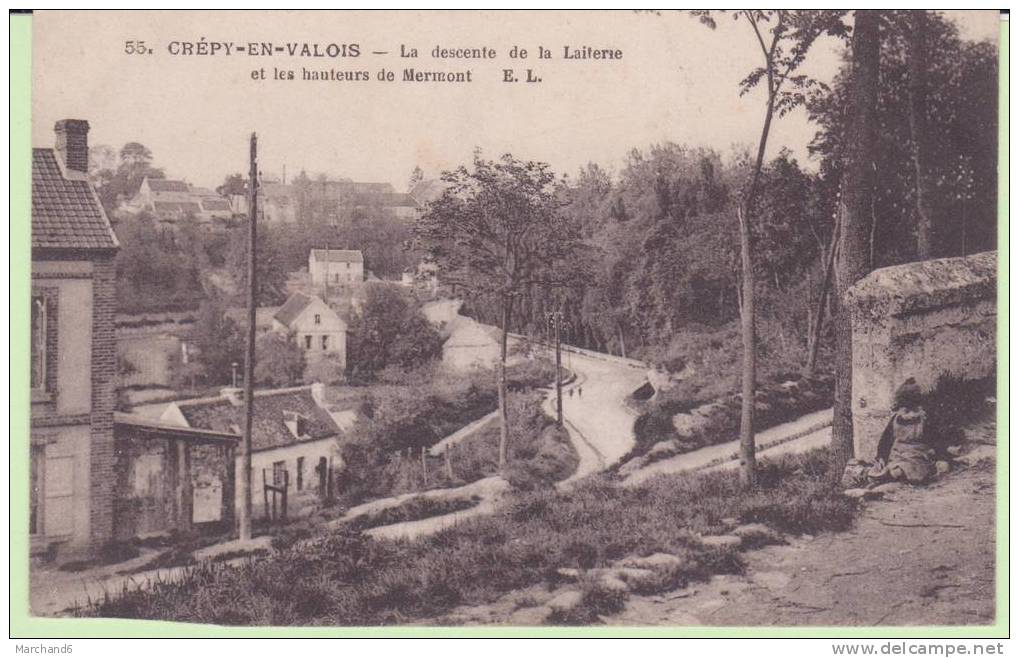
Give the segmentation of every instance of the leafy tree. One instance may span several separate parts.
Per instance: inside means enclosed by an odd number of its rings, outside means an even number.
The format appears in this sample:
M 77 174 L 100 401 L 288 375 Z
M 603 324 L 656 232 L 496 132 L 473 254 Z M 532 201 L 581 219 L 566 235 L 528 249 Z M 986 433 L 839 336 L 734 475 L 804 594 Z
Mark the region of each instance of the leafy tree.
M 282 304 L 286 300 L 287 292 L 286 285 L 290 271 L 298 269 L 287 266 L 283 245 L 276 238 L 280 231 L 275 227 L 262 227 L 257 236 L 256 258 L 256 303 L 260 306 L 273 306 Z M 225 257 L 226 264 L 235 275 L 238 290 L 247 290 L 247 257 L 248 251 L 247 228 L 244 224 L 231 231 Z
M 294 385 L 301 382 L 305 367 L 305 355 L 292 334 L 272 331 L 261 334 L 256 341 L 255 383 L 260 386 L 281 387 Z
M 160 229 L 149 213 L 123 217 L 116 228 L 121 247 L 116 257 L 118 310 L 129 313 L 173 309 L 192 309 L 197 307 L 204 295 L 201 279 L 202 260 L 197 253 L 190 251 L 186 240 L 173 232 Z
M 195 361 L 200 364 L 208 384 L 223 384 L 230 383 L 234 364 L 243 364 L 245 338 L 241 327 L 225 314 L 225 306 L 219 298 L 213 298 L 203 302 L 199 308 L 196 321 L 190 332 L 190 340 L 197 350 Z
M 216 192 L 223 196 L 243 195 L 247 194 L 247 180 L 241 173 L 235 173 L 225 177 L 224 182 L 216 188 Z
M 329 385 L 336 385 L 345 382 L 345 364 L 341 362 L 335 354 L 326 354 L 314 359 L 308 360 L 305 366 L 304 373 L 304 383 L 321 383 Z
M 118 154 L 118 161 L 114 170 L 110 147 L 101 147 L 90 151 L 90 176 L 97 186 L 97 193 L 104 208 L 111 215 L 120 206 L 121 202 L 135 196 L 144 178 L 166 178 L 163 170 L 153 165 L 153 155 L 148 148 L 137 142 L 129 142 L 122 147 Z
M 997 102 L 987 102 L 997 95 L 997 52 L 994 44 L 961 40 L 956 26 L 935 12 L 923 14 L 923 46 L 916 45 L 916 14 L 905 12 L 881 12 L 879 23 L 881 39 L 877 104 L 873 115 L 878 126 L 873 164 L 876 169 L 873 211 L 868 214 L 867 258 L 872 268 L 912 261 L 928 251 L 930 258 L 959 255 L 995 248 L 997 229 Z M 821 160 L 821 177 L 830 185 L 833 198 L 846 161 L 845 150 L 849 145 L 846 109 L 851 91 L 851 75 L 847 64 L 836 78 L 830 94 L 819 96 L 808 105 L 811 118 L 821 126 L 810 148 Z M 918 48 L 924 60 L 921 80 L 916 79 Z
M 352 373 L 359 376 L 370 377 L 388 366 L 411 368 L 427 363 L 441 354 L 441 337 L 415 305 L 405 291 L 391 284 L 379 283 L 370 283 L 365 286 L 364 299 L 360 310 L 351 321 L 348 334 L 348 363 Z
M 756 462 L 754 440 L 754 420 L 757 347 L 755 305 L 753 226 L 766 149 L 773 119 L 806 102 L 807 94 L 820 88 L 820 83 L 802 74 L 797 73 L 814 41 L 824 33 L 839 34 L 843 31 L 839 13 L 827 11 L 742 10 L 733 14 L 735 18 L 745 20 L 751 27 L 762 54 L 763 64 L 754 69 L 740 84 L 742 96 L 764 81 L 767 94 L 764 117 L 754 162 L 750 170 L 747 184 L 737 207 L 740 235 L 741 285 L 741 331 L 743 343 L 742 402 L 740 431 L 741 451 L 741 480 L 745 486 L 754 486 L 756 479 Z M 695 12 L 706 25 L 713 28 L 715 24 L 709 12 Z
M 417 243 L 438 265 L 445 281 L 458 287 L 489 299 L 499 307 L 502 336 L 499 382 L 499 405 L 501 420 L 499 455 L 500 466 L 506 464 L 508 428 L 506 404 L 506 370 L 507 340 L 514 305 L 528 286 L 551 287 L 568 285 L 570 271 L 564 264 L 579 245 L 579 232 L 560 210 L 562 205 L 554 174 L 546 163 L 520 160 L 508 154 L 495 161 L 485 159 L 476 152 L 472 169 L 462 166 L 441 176 L 447 187 L 419 219 L 415 228 Z

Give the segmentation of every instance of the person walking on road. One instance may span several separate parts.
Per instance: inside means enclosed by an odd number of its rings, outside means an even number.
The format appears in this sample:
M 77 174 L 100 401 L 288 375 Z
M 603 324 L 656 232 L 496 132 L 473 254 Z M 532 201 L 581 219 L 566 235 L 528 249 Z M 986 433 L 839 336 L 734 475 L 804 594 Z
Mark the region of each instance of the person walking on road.
M 582 386 L 578 386 L 577 390 L 578 398 L 582 398 Z

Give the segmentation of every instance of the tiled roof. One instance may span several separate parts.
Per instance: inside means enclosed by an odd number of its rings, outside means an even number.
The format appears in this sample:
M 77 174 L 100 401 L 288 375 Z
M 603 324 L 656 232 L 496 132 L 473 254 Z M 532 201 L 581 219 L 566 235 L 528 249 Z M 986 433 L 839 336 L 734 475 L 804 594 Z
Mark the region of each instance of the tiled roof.
M 363 253 L 359 250 L 321 249 L 311 249 L 314 259 L 321 262 L 344 262 L 363 263 Z
M 401 193 L 371 193 L 354 195 L 354 205 L 376 205 L 384 207 L 416 207 L 420 204 L 409 194 Z
M 153 178 L 148 178 L 148 184 L 150 189 L 155 192 L 190 192 L 189 187 L 187 183 L 177 180 L 173 180 Z
M 201 207 L 197 202 L 187 201 L 163 201 L 155 200 L 153 204 L 155 212 L 159 214 L 172 214 L 176 213 L 185 214 L 189 212 L 197 214 L 201 212 Z
M 281 308 L 274 314 L 274 319 L 289 327 L 292 322 L 311 304 L 314 298 L 300 292 L 296 292 L 289 297 Z
M 340 435 L 340 430 L 328 412 L 317 404 L 309 387 L 255 392 L 252 444 L 252 450 L 264 450 L 296 444 L 303 441 L 317 440 Z M 244 423 L 243 406 L 236 405 L 226 398 L 220 397 L 178 402 L 177 406 L 191 427 L 220 432 L 239 434 L 243 429 Z M 304 418 L 304 435 L 299 440 L 284 423 L 286 413 L 298 414 Z
M 37 148 L 32 151 L 32 247 L 37 248 L 103 249 L 116 248 L 119 244 L 103 209 L 90 184 L 84 176 L 72 180 L 65 177 L 53 149 Z
M 231 209 L 229 202 L 225 199 L 215 198 L 203 198 L 201 202 L 203 208 L 208 211 L 214 210 L 221 211 L 227 211 Z

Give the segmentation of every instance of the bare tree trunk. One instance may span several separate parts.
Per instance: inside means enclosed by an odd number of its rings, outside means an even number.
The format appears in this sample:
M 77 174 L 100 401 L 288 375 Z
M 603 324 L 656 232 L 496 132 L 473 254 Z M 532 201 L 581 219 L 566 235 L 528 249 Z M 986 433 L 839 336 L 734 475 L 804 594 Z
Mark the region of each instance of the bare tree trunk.
M 756 364 L 755 294 L 754 290 L 752 254 L 750 228 L 743 207 L 737 210 L 740 232 L 742 269 L 742 288 L 741 325 L 743 355 L 742 376 L 742 391 L 740 437 L 741 484 L 745 487 L 753 487 L 756 483 L 756 461 L 754 428 Z
M 835 267 L 835 294 L 832 298 L 835 313 L 836 375 L 830 475 L 837 481 L 841 476 L 849 459 L 853 456 L 852 392 L 852 336 L 850 319 L 843 305 L 844 295 L 848 288 L 866 274 L 867 225 L 874 183 L 873 155 L 876 138 L 875 109 L 877 105 L 878 72 L 880 52 L 879 12 L 856 10 L 852 47 L 852 84 L 849 102 L 846 141 L 846 164 L 839 204 L 841 240 Z
M 503 303 L 501 327 L 502 331 L 498 391 L 498 397 L 500 421 L 499 466 L 503 467 L 507 463 L 508 445 L 507 383 L 506 365 L 508 353 L 508 334 L 513 301 L 511 296 L 506 296 Z
M 927 16 L 924 10 L 909 11 L 908 25 L 909 29 L 908 53 L 909 80 L 908 85 L 910 105 L 909 120 L 915 187 L 915 210 L 917 218 L 917 252 L 918 260 L 926 260 L 933 257 L 933 221 L 928 207 L 929 195 L 928 179 L 926 169 L 926 151 L 924 144 L 927 132 L 926 109 L 926 78 Z
M 824 264 L 824 270 L 821 288 L 817 304 L 817 310 L 814 324 L 811 329 L 811 336 L 809 340 L 809 353 L 804 369 L 804 374 L 808 376 L 813 374 L 816 368 L 816 364 L 823 324 L 827 299 L 830 290 L 835 256 L 840 233 L 840 222 L 837 215 Z

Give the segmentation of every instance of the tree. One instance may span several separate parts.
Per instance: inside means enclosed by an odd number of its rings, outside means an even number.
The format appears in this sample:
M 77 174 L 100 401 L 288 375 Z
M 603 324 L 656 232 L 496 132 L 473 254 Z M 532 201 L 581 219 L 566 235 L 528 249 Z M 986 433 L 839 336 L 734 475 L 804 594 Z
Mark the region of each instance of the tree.
M 749 179 L 737 208 L 740 235 L 741 287 L 740 311 L 743 348 L 740 437 L 741 483 L 750 488 L 756 484 L 756 462 L 754 438 L 754 419 L 756 376 L 756 346 L 753 222 L 766 149 L 775 112 L 781 115 L 806 102 L 806 94 L 821 87 L 820 83 L 804 75 L 796 73 L 813 43 L 823 33 L 841 33 L 841 21 L 837 12 L 808 11 L 758 11 L 744 10 L 734 14 L 734 18 L 743 18 L 749 23 L 761 51 L 764 65 L 755 68 L 741 83 L 741 95 L 748 93 L 763 80 L 767 92 L 764 117 L 754 162 L 749 174 Z M 711 28 L 716 25 L 708 12 L 694 12 Z
M 475 294 L 486 297 L 499 307 L 502 334 L 499 376 L 499 407 L 501 420 L 499 464 L 506 465 L 508 439 L 506 362 L 508 337 L 514 305 L 528 286 L 553 287 L 567 285 L 570 277 L 564 263 L 579 246 L 579 233 L 560 211 L 562 204 L 553 173 L 548 164 L 517 159 L 508 153 L 495 161 L 485 159 L 476 152 L 471 171 L 464 166 L 444 173 L 441 179 L 449 186 L 419 219 L 415 227 L 417 245 L 438 264 L 444 281 Z
M 412 191 L 416 186 L 424 180 L 424 173 L 420 166 L 415 166 L 408 180 L 408 192 Z
M 135 196 L 144 178 L 166 178 L 163 170 L 153 166 L 153 154 L 148 148 L 137 142 L 128 142 L 119 151 L 119 162 L 115 171 L 111 170 L 110 154 L 105 147 L 98 151 L 94 160 L 95 171 L 90 170 L 90 174 L 98 184 L 97 193 L 104 208 L 111 215 L 124 200 Z
M 878 77 L 880 52 L 879 15 L 877 11 L 856 10 L 852 42 L 852 66 L 845 151 L 846 158 L 838 207 L 840 240 L 836 258 L 834 307 L 835 311 L 836 374 L 834 415 L 831 448 L 831 476 L 836 480 L 840 479 L 848 461 L 853 455 L 852 396 L 852 337 L 850 320 L 842 303 L 843 296 L 850 286 L 867 273 L 869 264 L 867 257 L 868 223 L 874 195 L 874 158 L 877 125 L 875 114 L 878 101 Z
M 210 299 L 203 302 L 199 308 L 196 321 L 190 332 L 190 340 L 198 350 L 195 360 L 201 364 L 207 382 L 211 384 L 223 384 L 231 382 L 234 365 L 243 363 L 244 349 L 244 337 L 241 328 L 225 314 L 225 307 L 220 299 Z
M 415 305 L 405 291 L 392 284 L 380 283 L 370 283 L 365 286 L 364 300 L 359 311 L 352 320 L 349 329 L 348 363 L 352 374 L 369 377 L 390 365 L 411 369 L 434 359 L 441 353 L 441 337 Z
M 216 192 L 223 196 L 245 195 L 247 192 L 247 182 L 244 176 L 240 173 L 236 173 L 231 175 L 226 176 L 223 183 L 216 188 Z
M 345 382 L 345 365 L 336 354 L 328 353 L 317 358 L 309 360 L 306 364 L 303 377 L 306 384 L 321 383 L 328 385 L 337 385 Z
M 997 50 L 995 44 L 962 40 L 954 23 L 933 11 L 923 15 L 923 75 L 910 72 L 917 64 L 913 13 L 903 12 L 882 12 L 878 97 L 874 117 L 878 127 L 872 166 L 876 167 L 873 210 L 869 215 L 867 255 L 872 269 L 922 259 L 921 241 L 929 241 L 930 257 L 950 256 L 995 248 L 997 232 L 997 102 Z M 849 131 L 847 124 L 851 77 L 848 63 L 836 77 L 830 94 L 818 95 L 808 107 L 810 118 L 821 126 L 809 149 L 820 158 L 820 173 L 834 197 L 845 165 Z M 921 227 L 918 197 L 930 223 L 929 229 Z M 919 121 L 916 139 L 910 118 L 914 113 Z M 920 146 L 919 179 L 914 146 Z M 910 92 L 919 79 L 923 83 L 919 94 Z M 919 98 L 923 107 L 913 107 Z M 929 240 L 920 238 L 929 232 Z
M 295 385 L 302 380 L 305 367 L 305 354 L 295 339 L 295 335 L 272 331 L 260 335 L 256 342 L 256 350 L 255 383 L 262 386 L 279 387 Z
M 908 11 L 908 34 L 909 96 L 910 103 L 909 122 L 915 185 L 914 199 L 917 222 L 917 255 L 922 261 L 931 258 L 933 237 L 933 221 L 927 206 L 930 194 L 926 161 L 927 150 L 925 144 L 928 129 L 926 117 L 927 107 L 926 91 L 927 47 L 927 12 L 923 10 Z
M 277 239 L 284 229 L 277 227 L 266 226 L 260 230 L 257 236 L 256 255 L 256 299 L 259 306 L 281 305 L 287 299 L 287 282 L 290 271 L 298 268 L 289 266 L 283 250 L 284 244 L 281 240 Z M 235 273 L 238 290 L 246 290 L 247 282 L 247 228 L 242 224 L 231 231 L 226 252 L 226 262 L 230 270 Z M 307 251 L 304 256 L 306 263 Z
M 118 311 L 129 313 L 163 310 L 195 309 L 204 296 L 201 277 L 203 260 L 200 248 L 192 251 L 193 244 L 188 241 L 186 228 L 177 233 L 160 230 L 153 218 L 145 212 L 123 217 L 117 225 L 117 233 L 121 246 L 115 258 Z

